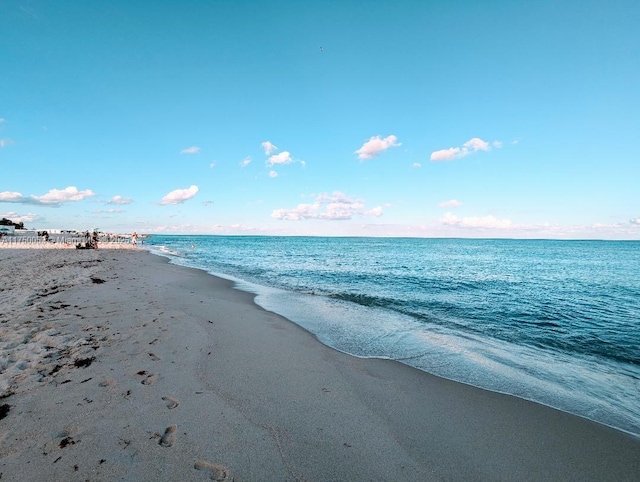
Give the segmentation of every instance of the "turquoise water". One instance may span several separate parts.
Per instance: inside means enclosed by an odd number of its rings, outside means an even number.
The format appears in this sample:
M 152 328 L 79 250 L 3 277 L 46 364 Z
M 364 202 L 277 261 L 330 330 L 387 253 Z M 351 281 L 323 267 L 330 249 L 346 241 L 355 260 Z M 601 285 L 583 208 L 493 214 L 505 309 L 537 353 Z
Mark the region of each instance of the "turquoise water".
M 636 241 L 609 241 L 490 240 L 215 236 L 154 236 L 147 242 L 155 253 L 170 257 L 175 263 L 198 268 L 236 280 L 240 288 L 257 293 L 256 303 L 305 327 L 326 344 L 355 356 L 391 358 L 440 376 L 533 400 L 640 435 L 640 244 Z

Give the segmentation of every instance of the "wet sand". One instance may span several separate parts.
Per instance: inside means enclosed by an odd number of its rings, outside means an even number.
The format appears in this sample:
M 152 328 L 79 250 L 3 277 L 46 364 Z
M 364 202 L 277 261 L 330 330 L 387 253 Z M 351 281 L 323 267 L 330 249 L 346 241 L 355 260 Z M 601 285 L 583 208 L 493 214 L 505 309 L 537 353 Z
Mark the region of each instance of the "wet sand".
M 253 295 L 233 289 L 231 283 L 200 271 L 169 265 L 166 260 L 139 250 L 49 250 L 1 249 L 0 256 L 0 472 L 2 480 L 310 480 L 317 481 L 340 480 L 638 480 L 640 476 L 640 438 L 535 403 L 445 380 L 389 360 L 358 359 L 328 348 L 298 326 L 253 304 Z

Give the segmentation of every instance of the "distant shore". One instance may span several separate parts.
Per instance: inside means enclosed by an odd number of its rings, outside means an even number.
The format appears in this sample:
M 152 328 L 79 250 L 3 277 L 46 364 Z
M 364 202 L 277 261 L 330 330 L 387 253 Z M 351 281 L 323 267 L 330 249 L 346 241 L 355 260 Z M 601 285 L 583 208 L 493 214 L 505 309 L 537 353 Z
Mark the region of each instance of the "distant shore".
M 43 236 L 31 235 L 5 235 L 0 237 L 0 249 L 76 249 L 77 244 L 84 245 L 87 239 L 85 236 L 78 234 L 73 235 L 69 234 L 51 234 L 46 241 Z M 137 245 L 133 244 L 130 236 L 118 235 L 110 236 L 103 235 L 98 238 L 98 249 L 136 249 L 142 246 L 142 240 L 138 241 Z
M 389 360 L 355 358 L 328 348 L 300 327 L 255 305 L 251 294 L 234 289 L 231 282 L 192 269 L 174 266 L 142 249 L 114 252 L 99 250 L 58 251 L 7 249 L 0 252 L 3 274 L 11 273 L 0 292 L 0 473 L 5 480 L 313 480 L 617 480 L 637 480 L 640 473 L 640 439 L 594 422 L 531 402 L 442 379 Z

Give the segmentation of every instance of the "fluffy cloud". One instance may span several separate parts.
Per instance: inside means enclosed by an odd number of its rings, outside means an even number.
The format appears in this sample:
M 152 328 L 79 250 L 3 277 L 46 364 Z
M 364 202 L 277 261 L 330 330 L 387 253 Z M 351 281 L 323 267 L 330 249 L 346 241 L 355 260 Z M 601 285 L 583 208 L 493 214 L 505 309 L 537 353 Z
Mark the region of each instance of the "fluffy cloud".
M 290 209 L 278 209 L 273 211 L 271 216 L 275 219 L 293 221 L 299 221 L 305 219 L 342 220 L 348 220 L 355 216 L 371 216 L 378 217 L 382 215 L 383 210 L 380 206 L 367 210 L 362 199 L 352 199 L 340 192 L 336 191 L 331 194 L 322 193 L 318 195 L 313 203 L 305 204 L 299 204 L 296 208 Z
M 70 186 L 61 190 L 56 189 L 52 189 L 47 193 L 41 196 L 30 196 L 30 198 L 42 204 L 58 205 L 69 202 L 76 202 L 95 195 L 94 191 L 88 190 L 80 191 L 74 186 Z
M 194 197 L 200 189 L 195 185 L 193 185 L 186 189 L 177 189 L 168 193 L 168 194 L 164 196 L 160 202 L 161 205 L 175 205 L 180 204 Z
M 84 199 L 95 195 L 94 191 L 88 190 L 80 191 L 73 185 L 61 190 L 53 189 L 41 196 L 32 195 L 28 197 L 23 196 L 21 192 L 12 192 L 8 191 L 0 192 L 0 202 L 6 202 L 43 205 L 53 207 L 57 207 L 64 203 L 80 201 Z
M 244 168 L 245 167 L 249 165 L 252 161 L 251 157 L 249 156 L 248 156 L 240 162 L 240 166 Z
M 379 136 L 371 137 L 368 141 L 363 144 L 361 148 L 354 152 L 358 154 L 358 159 L 363 160 L 374 158 L 391 147 L 396 147 L 402 144 L 398 143 L 396 135 L 390 135 L 383 139 Z
M 640 226 L 640 217 L 632 219 L 629 221 L 632 225 L 636 225 Z
M 130 198 L 126 198 L 119 195 L 115 195 L 112 199 L 107 202 L 107 204 L 124 205 L 130 204 L 134 201 Z
M 383 209 L 380 205 L 376 207 L 371 209 L 364 212 L 364 216 L 378 217 L 382 215 L 383 213 Z
M 13 212 L 0 213 L 0 218 L 5 218 L 17 223 L 21 222 L 26 223 L 34 222 L 34 221 L 42 219 L 39 215 L 33 213 L 29 213 L 22 215 L 17 214 L 19 213 Z
M 273 144 L 269 141 L 265 141 L 261 143 L 262 148 L 263 148 L 266 155 L 270 155 L 278 150 L 278 147 Z
M 201 148 L 197 146 L 192 146 L 181 150 L 180 154 L 198 154 L 201 150 Z
M 449 161 L 457 158 L 462 157 L 460 148 L 457 147 L 455 148 L 442 149 L 437 151 L 432 152 L 430 157 L 431 161 L 437 162 L 442 161 Z
M 0 202 L 24 202 L 25 198 L 20 192 L 16 192 L 4 191 L 5 192 L 0 192 Z
M 453 147 L 432 152 L 430 159 L 435 162 L 445 161 L 449 161 L 467 156 L 478 151 L 486 151 L 490 150 L 489 143 L 479 138 L 475 137 L 462 144 L 464 145 L 461 147 Z M 501 147 L 502 144 L 498 141 L 494 141 L 494 146 Z M 500 146 L 496 146 L 496 142 L 500 144 Z
M 276 155 L 271 156 L 266 163 L 270 166 L 272 166 L 276 164 L 288 164 L 292 162 L 293 162 L 293 160 L 289 152 L 288 151 L 284 151 Z
M 506 229 L 515 227 L 511 221 L 507 219 L 498 219 L 493 216 L 475 217 L 468 217 L 460 218 L 448 212 L 439 220 L 441 224 L 465 228 L 473 228 L 480 229 L 484 228 L 497 229 Z
M 274 170 L 270 170 L 268 174 L 270 176 L 268 177 L 274 178 L 278 176 L 278 173 L 275 171 Z
M 459 201 L 454 199 L 451 200 L 439 203 L 438 205 L 440 208 L 453 207 L 458 207 L 462 205 L 463 204 Z

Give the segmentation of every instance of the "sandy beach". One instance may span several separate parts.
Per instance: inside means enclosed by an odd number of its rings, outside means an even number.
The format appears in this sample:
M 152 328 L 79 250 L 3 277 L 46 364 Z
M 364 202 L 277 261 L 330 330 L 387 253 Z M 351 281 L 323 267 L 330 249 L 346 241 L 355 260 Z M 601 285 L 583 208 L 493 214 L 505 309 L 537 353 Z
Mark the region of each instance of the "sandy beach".
M 232 283 L 197 270 L 175 266 L 142 250 L 0 249 L 0 479 L 12 481 L 33 480 L 133 480 L 338 481 L 518 480 L 633 481 L 640 479 L 640 438 L 542 405 L 439 378 L 390 360 L 354 358 L 327 347 L 294 323 L 255 305 L 251 294 L 234 289 Z

